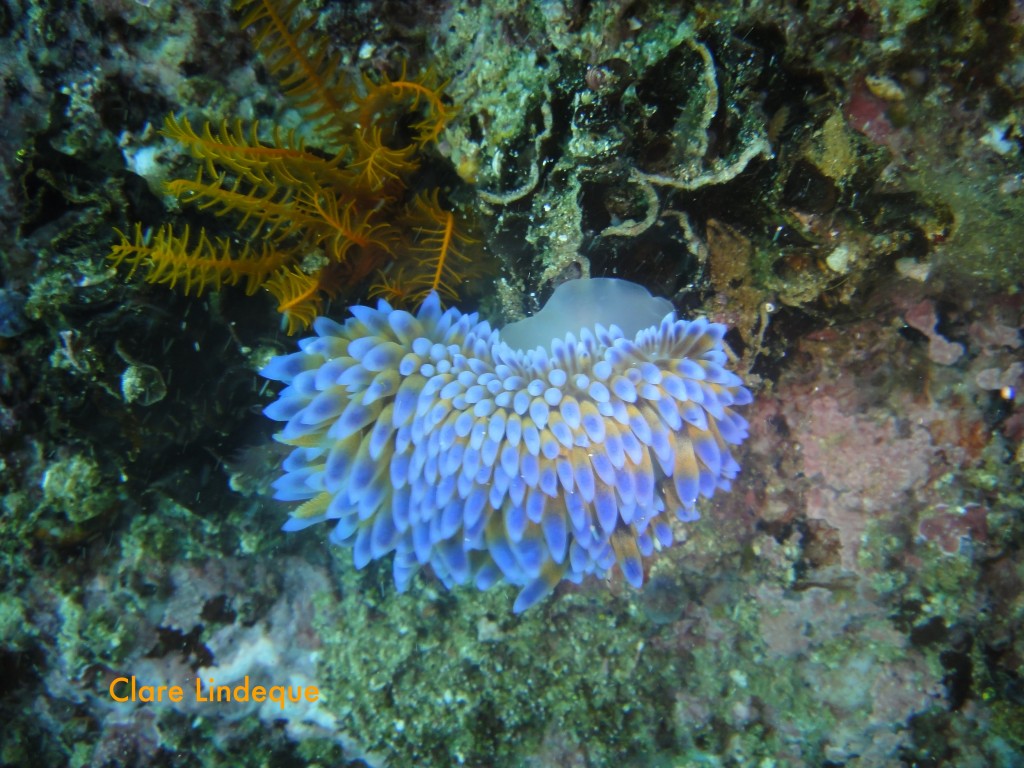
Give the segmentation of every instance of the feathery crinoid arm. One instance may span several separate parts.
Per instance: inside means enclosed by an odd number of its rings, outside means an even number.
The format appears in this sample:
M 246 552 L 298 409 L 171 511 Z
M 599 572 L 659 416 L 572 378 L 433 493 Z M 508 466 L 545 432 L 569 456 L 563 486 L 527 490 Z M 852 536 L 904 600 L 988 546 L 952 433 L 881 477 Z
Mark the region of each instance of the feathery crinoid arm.
M 324 312 L 326 300 L 335 297 L 341 286 L 343 278 L 338 265 L 329 265 L 311 272 L 304 271 L 301 267 L 283 267 L 277 271 L 265 282 L 264 286 L 278 302 L 277 310 L 282 314 L 289 335 L 309 327 L 315 318 Z
M 153 233 L 143 231 L 141 225 L 136 224 L 132 238 L 119 230 L 120 242 L 113 247 L 108 257 L 118 266 L 124 263 L 129 264 L 129 278 L 140 268 L 145 271 L 145 281 L 174 287 L 181 284 L 186 295 L 201 295 L 205 289 L 219 290 L 223 285 L 235 285 L 244 277 L 246 294 L 253 294 L 269 275 L 282 266 L 287 260 L 287 256 L 266 248 L 257 255 L 246 245 L 237 252 L 227 238 L 210 239 L 202 228 L 194 244 L 191 240 L 189 226 L 176 236 L 168 223 Z
M 255 33 L 255 45 L 263 56 L 269 72 L 276 77 L 285 95 L 314 121 L 322 138 L 336 146 L 341 145 L 350 129 L 350 123 L 347 119 L 347 90 L 338 75 L 343 71 L 339 53 L 329 54 L 325 42 L 308 33 L 316 19 L 313 15 L 296 22 L 300 0 L 281 2 L 273 0 L 236 0 L 234 8 L 244 13 L 240 26 L 244 29 L 252 28 Z
M 229 214 L 237 216 L 233 226 L 240 232 L 248 232 L 253 236 L 272 241 L 280 241 L 301 230 L 304 223 L 294 204 L 294 191 L 287 187 L 281 188 L 271 182 L 261 185 L 248 184 L 242 177 L 230 178 L 225 172 L 207 181 L 201 167 L 194 179 L 175 179 L 165 183 L 165 189 L 181 201 L 211 211 L 219 216 Z
M 294 131 L 283 132 L 275 125 L 271 131 L 270 141 L 260 138 L 260 121 L 255 121 L 247 126 L 240 120 L 229 123 L 225 120 L 215 127 L 207 121 L 200 131 L 195 130 L 187 118 L 170 114 L 165 119 L 162 134 L 182 145 L 204 168 L 208 176 L 217 177 L 226 171 L 254 185 L 267 184 L 271 178 L 277 183 L 346 186 L 355 183 L 355 174 L 342 169 L 343 154 L 329 159 L 307 151 L 304 142 L 297 138 Z
M 407 79 L 404 65 L 398 78 L 392 79 L 385 77 L 379 84 L 365 75 L 362 81 L 366 94 L 357 98 L 357 121 L 362 126 L 374 124 L 392 129 L 402 123 L 397 119 L 380 119 L 380 116 L 403 117 L 410 115 L 419 115 L 410 126 L 414 145 L 420 148 L 438 140 L 441 132 L 458 110 L 446 102 L 443 93 L 447 82 L 439 82 L 433 71 L 429 69 L 414 79 Z M 384 134 L 384 141 L 390 144 L 397 138 L 387 129 Z
M 419 167 L 419 161 L 415 156 L 417 147 L 413 144 L 395 149 L 384 143 L 382 129 L 378 126 L 370 126 L 354 136 L 355 157 L 349 168 L 356 174 L 357 183 L 370 193 L 385 193 L 389 191 L 388 186 L 402 188 L 405 178 Z
M 460 283 L 477 273 L 476 265 L 466 249 L 477 242 L 460 228 L 455 216 L 440 205 L 436 191 L 417 195 L 407 207 L 403 221 L 407 237 L 398 253 L 400 268 L 387 275 L 381 275 L 371 290 L 372 294 L 402 306 L 418 306 L 432 292 L 436 291 L 445 302 L 458 299 Z

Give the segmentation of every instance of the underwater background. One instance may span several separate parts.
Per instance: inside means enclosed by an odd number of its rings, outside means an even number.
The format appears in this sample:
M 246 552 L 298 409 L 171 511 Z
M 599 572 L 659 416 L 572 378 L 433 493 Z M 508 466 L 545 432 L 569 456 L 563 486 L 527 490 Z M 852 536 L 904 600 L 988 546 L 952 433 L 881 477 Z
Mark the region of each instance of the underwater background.
M 0 0 L 0 495 L 0 766 L 694 766 L 967 767 L 1024 765 L 1024 293 L 1024 5 L 1009 0 L 692 2 L 549 0 L 435 2 Z M 681 320 L 629 345 L 600 330 L 551 354 L 543 391 L 511 375 L 516 363 L 485 334 L 537 312 L 561 284 L 584 277 L 621 277 L 671 301 Z M 455 488 L 474 438 L 446 411 L 418 407 L 423 390 L 471 352 L 506 368 L 440 396 L 464 410 L 504 381 L 508 419 L 478 410 L 499 482 Z M 423 467 L 381 458 L 383 408 L 434 452 Z M 421 470 L 437 522 L 381 516 L 405 480 Z M 195 680 L 318 693 L 287 700 L 205 700 Z M 314 362 L 363 396 L 357 411 L 336 391 L 300 384 Z M 133 676 L 139 686 L 182 686 L 180 701 L 122 700 Z M 699 364 L 662 353 L 687 333 L 707 339 Z M 480 505 L 449 521 L 447 499 L 477 493 Z M 391 389 L 414 374 L 424 377 L 411 401 Z M 552 451 L 551 492 L 533 447 Z M 614 347 L 605 372 L 589 356 Z M 681 513 L 647 519 L 652 503 Z M 552 407 L 538 416 L 520 391 Z

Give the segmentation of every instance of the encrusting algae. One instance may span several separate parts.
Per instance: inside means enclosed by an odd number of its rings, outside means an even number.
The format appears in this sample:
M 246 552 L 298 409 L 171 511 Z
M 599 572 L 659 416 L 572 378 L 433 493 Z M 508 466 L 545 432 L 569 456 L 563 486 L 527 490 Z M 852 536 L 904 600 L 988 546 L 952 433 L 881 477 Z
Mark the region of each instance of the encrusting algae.
M 310 147 L 292 131 L 272 130 L 270 140 L 261 139 L 259 122 L 207 124 L 197 131 L 185 117 L 167 116 L 162 133 L 187 149 L 200 165 L 194 178 L 170 180 L 165 189 L 181 201 L 236 219 L 235 229 L 243 241 L 210 235 L 202 228 L 195 237 L 187 226 L 178 232 L 169 223 L 150 233 L 137 224 L 131 234 L 123 232 L 108 257 L 117 265 L 127 264 L 131 275 L 142 267 L 148 282 L 183 287 L 187 295 L 244 281 L 247 295 L 264 288 L 274 296 L 290 333 L 308 327 L 329 300 L 377 273 L 369 292 L 397 305 L 419 305 L 432 290 L 449 300 L 456 298 L 459 285 L 474 269 L 465 247 L 475 242 L 461 229 L 454 214 L 443 207 L 438 190 L 411 193 L 411 182 L 425 148 L 436 141 L 456 109 L 444 100 L 443 86 L 430 70 L 411 80 L 403 70 L 394 80 L 384 76 L 379 82 L 365 75 L 357 85 L 344 75 L 338 58 L 308 39 L 313 19 L 294 20 L 297 3 L 239 0 L 234 7 L 245 13 L 241 27 L 255 31 L 255 43 L 288 99 L 308 116 L 317 147 Z

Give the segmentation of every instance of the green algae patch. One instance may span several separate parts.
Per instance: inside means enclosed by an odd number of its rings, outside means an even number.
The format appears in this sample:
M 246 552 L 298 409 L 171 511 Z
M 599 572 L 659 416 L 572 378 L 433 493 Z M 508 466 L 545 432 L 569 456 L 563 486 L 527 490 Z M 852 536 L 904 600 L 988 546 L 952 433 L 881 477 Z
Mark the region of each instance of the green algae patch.
M 480 595 L 465 591 L 442 595 L 421 586 L 411 594 L 380 597 L 380 590 L 367 582 L 391 578 L 385 568 L 364 574 L 344 573 L 344 597 L 320 599 L 316 623 L 324 644 L 320 684 L 325 702 L 366 751 L 387 755 L 396 764 L 427 766 L 475 765 L 516 766 L 528 755 L 584 745 L 592 765 L 610 765 L 619 759 L 649 757 L 674 740 L 669 722 L 673 704 L 668 685 L 682 677 L 682 660 L 646 645 L 642 638 L 649 627 L 642 617 L 627 611 L 601 586 L 595 594 L 569 593 L 519 618 L 511 615 L 512 589 L 496 589 Z M 655 724 L 666 723 L 662 735 Z

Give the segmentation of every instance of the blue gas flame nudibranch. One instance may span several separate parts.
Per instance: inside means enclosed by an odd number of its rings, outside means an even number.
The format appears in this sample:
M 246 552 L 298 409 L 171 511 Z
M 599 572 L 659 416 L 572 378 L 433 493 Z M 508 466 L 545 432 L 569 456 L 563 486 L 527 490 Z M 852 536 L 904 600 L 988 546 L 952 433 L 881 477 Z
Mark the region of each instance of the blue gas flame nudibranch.
M 446 586 L 473 582 L 481 591 L 502 580 L 521 588 L 513 609 L 519 613 L 542 599 L 564 578 L 578 583 L 586 574 L 606 575 L 616 563 L 627 581 L 638 588 L 645 577 L 643 559 L 673 542 L 670 517 L 695 521 L 697 499 L 728 489 L 739 468 L 729 449 L 747 438 L 748 424 L 733 408 L 752 401 L 739 376 L 727 369 L 722 339 L 727 327 L 702 319 L 678 320 L 669 303 L 624 280 L 576 280 L 559 287 L 543 312 L 560 318 L 536 316 L 532 334 L 542 328 L 550 342 L 527 349 L 514 348 L 476 315 L 443 308 L 434 294 L 413 314 L 379 302 L 376 308 L 356 305 L 343 325 L 321 316 L 314 323 L 315 336 L 300 340 L 298 352 L 274 358 L 260 374 L 287 385 L 263 412 L 284 425 L 275 439 L 293 447 L 274 486 L 276 499 L 301 502 L 283 528 L 290 531 L 333 520 L 332 542 L 351 547 L 356 568 L 394 552 L 393 573 L 398 591 L 406 590 L 414 574 L 427 563 Z M 634 316 L 639 305 L 618 295 L 594 300 L 594 290 L 646 295 L 643 310 L 664 318 L 628 337 L 618 325 L 585 324 L 566 334 L 553 328 L 577 310 L 618 306 Z M 531 340 L 510 326 L 509 336 Z

